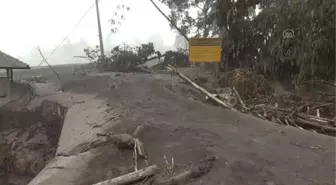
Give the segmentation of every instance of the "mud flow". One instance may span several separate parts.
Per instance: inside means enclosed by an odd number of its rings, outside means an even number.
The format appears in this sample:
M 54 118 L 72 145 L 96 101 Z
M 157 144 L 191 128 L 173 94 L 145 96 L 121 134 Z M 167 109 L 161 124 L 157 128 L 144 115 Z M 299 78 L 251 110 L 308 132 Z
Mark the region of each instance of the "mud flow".
M 58 142 L 63 124 L 63 122 L 67 109 L 59 104 L 57 103 L 45 100 L 37 107 L 33 110 L 22 110 L 18 111 L 5 109 L 0 109 L 0 185 L 24 185 L 28 184 L 30 180 L 36 176 L 54 156 L 56 151 Z

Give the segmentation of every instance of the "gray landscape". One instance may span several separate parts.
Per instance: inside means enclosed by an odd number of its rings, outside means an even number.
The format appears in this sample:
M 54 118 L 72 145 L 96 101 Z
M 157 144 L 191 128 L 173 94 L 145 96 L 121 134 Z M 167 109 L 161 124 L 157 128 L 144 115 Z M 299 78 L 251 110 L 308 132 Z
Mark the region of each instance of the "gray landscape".
M 101 31 L 97 31 L 101 42 L 94 46 L 84 39 L 74 43 L 66 39 L 51 56 L 52 50 L 36 47 L 28 60 L 18 59 L 0 49 L 0 185 L 332 185 L 336 183 L 335 173 L 336 99 L 335 64 L 335 2 L 331 0 L 318 1 L 310 0 L 276 1 L 232 0 L 160 0 L 147 2 L 171 28 L 176 36 L 173 45 L 164 45 L 164 34 L 154 34 L 140 42 L 115 44 L 109 39 L 103 40 Z M 130 17 L 127 13 L 137 7 L 120 4 L 109 18 L 110 31 L 115 37 L 121 32 L 123 23 Z M 107 20 L 104 12 L 96 16 L 102 15 L 102 20 Z M 92 7 L 98 8 L 98 1 Z M 140 35 L 141 27 L 137 26 Z M 156 15 L 148 15 L 154 19 Z

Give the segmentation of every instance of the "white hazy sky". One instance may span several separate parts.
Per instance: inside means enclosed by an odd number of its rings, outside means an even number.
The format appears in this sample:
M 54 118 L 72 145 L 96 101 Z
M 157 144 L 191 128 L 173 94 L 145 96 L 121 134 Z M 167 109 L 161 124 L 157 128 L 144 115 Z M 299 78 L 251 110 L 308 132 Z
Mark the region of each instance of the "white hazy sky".
M 39 46 L 43 50 L 51 50 L 62 41 L 62 40 L 74 26 L 87 10 L 91 6 L 95 3 L 95 0 L 0 0 L 0 50 L 5 52 L 24 61 L 27 56 L 34 47 Z M 109 35 L 110 27 L 108 20 L 113 17 L 118 5 L 124 4 L 131 7 L 131 11 L 123 13 L 126 17 L 119 29 L 119 33 L 110 36 L 113 44 L 141 42 L 147 42 L 149 37 L 155 35 L 161 35 L 165 45 L 173 45 L 175 37 L 174 33 L 170 28 L 168 23 L 165 19 L 155 8 L 149 0 L 100 0 L 99 4 L 102 24 L 103 36 Z M 68 39 L 72 42 L 75 42 L 84 39 L 90 44 L 94 45 L 98 44 L 98 38 L 96 13 L 95 6 Z M 166 13 L 168 9 L 163 5 L 159 4 Z

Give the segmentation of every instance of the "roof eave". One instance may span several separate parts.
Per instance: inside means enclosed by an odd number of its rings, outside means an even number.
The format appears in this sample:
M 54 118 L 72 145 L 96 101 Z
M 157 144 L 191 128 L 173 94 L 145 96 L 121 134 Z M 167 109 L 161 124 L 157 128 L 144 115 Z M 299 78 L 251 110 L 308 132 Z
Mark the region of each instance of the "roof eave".
M 28 65 L 24 67 L 0 67 L 0 69 L 30 69 L 32 68 Z

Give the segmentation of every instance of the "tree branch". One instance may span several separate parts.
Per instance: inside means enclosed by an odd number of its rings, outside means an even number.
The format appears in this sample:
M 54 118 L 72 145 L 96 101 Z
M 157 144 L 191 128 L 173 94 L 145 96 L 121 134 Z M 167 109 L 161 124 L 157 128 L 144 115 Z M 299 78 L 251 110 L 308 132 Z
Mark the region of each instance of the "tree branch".
M 42 53 L 42 52 L 38 46 L 37 49 L 39 52 L 44 62 L 45 61 L 49 67 L 50 68 L 51 68 L 53 72 L 54 72 L 60 83 L 62 92 L 64 92 L 63 86 L 59 75 L 49 63 L 45 58 L 43 54 Z

